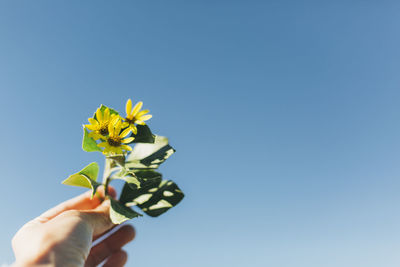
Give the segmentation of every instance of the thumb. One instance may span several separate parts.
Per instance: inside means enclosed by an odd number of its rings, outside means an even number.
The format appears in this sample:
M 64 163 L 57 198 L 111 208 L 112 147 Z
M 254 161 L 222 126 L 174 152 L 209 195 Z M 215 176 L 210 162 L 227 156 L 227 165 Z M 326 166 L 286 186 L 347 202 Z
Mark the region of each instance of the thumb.
M 111 222 L 109 213 L 110 209 L 110 200 L 108 199 L 104 201 L 103 201 L 101 205 L 99 205 L 96 209 L 84 211 L 83 210 L 81 214 L 84 221 L 85 221 L 92 227 L 94 236 L 98 236 L 109 230 L 115 226 L 112 222 Z

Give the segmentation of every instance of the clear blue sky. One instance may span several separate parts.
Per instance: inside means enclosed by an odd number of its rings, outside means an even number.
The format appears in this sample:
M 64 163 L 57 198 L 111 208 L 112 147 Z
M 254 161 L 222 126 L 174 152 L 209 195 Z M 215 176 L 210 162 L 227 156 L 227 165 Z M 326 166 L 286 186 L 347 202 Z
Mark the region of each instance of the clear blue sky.
M 142 100 L 154 116 L 149 124 L 155 133 L 169 137 L 177 152 L 161 169 L 165 177 L 175 180 L 186 194 L 184 201 L 166 214 L 156 219 L 146 217 L 132 221 L 137 230 L 137 239 L 127 247 L 130 257 L 128 266 L 150 266 L 199 267 L 207 266 L 296 267 L 395 267 L 400 261 L 400 10 L 400 4 L 392 1 L 269 1 L 0 1 L 0 105 L 3 112 L 0 135 L 1 195 L 0 264 L 13 262 L 10 240 L 19 227 L 48 208 L 84 191 L 61 185 L 63 179 L 92 161 L 102 161 L 102 155 L 81 151 L 81 125 L 100 103 L 122 110 L 127 98 Z

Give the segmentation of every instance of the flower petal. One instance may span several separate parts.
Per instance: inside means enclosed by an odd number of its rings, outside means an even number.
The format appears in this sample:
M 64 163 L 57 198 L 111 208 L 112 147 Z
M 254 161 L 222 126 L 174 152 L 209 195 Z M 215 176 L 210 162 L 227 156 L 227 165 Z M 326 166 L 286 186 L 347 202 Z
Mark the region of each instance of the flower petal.
M 112 145 L 109 149 L 109 152 L 112 154 L 122 154 L 122 150 L 121 147 L 112 147 Z
M 126 111 L 127 117 L 129 116 L 132 110 L 132 103 L 131 99 L 128 99 L 127 103 L 126 101 Z
M 110 112 L 109 108 L 105 108 L 107 109 L 104 111 L 104 118 L 102 118 L 106 121 L 108 121 L 110 117 Z
M 96 118 L 100 123 L 103 119 L 103 115 L 99 107 L 96 111 Z
M 152 119 L 152 115 L 148 114 L 149 115 L 145 115 L 141 117 L 140 116 L 140 120 L 145 121 L 149 120 L 151 117 Z
M 88 136 L 94 139 L 95 140 L 97 140 L 101 138 L 102 136 L 103 135 L 96 133 L 98 132 L 90 132 Z
M 135 117 L 139 118 L 140 117 L 145 114 L 149 112 L 149 110 L 145 109 L 147 110 L 143 110 L 137 113 Z
M 105 147 L 106 148 L 108 143 L 106 142 L 102 142 L 98 144 L 98 147 Z
M 126 145 L 121 145 L 121 148 L 128 151 L 132 151 L 132 148 L 130 146 Z
M 115 125 L 114 128 L 114 135 L 117 136 L 118 136 L 122 128 L 122 124 L 121 120 L 118 120 Z
M 110 123 L 114 125 L 120 118 L 120 116 L 116 114 L 112 114 L 111 116 Z
M 121 143 L 125 143 L 124 144 L 132 142 L 134 139 L 134 137 L 131 137 L 121 140 Z
M 133 109 L 131 114 L 132 114 L 133 117 L 138 113 L 141 108 L 143 104 L 143 102 L 141 101 L 137 103 Z
M 93 118 L 88 118 L 89 123 L 95 125 L 99 125 L 98 121 Z
M 98 126 L 97 125 L 93 125 L 89 124 L 84 126 L 86 127 L 86 128 L 92 131 L 94 131 L 98 129 Z
M 114 131 L 114 123 L 111 123 L 111 121 L 108 125 L 108 131 L 110 136 L 112 136 Z
M 133 123 L 132 125 L 131 123 L 130 128 L 132 132 L 132 133 L 136 135 L 137 133 L 137 129 L 135 125 Z
M 121 138 L 123 138 L 127 136 L 131 131 L 131 129 L 129 128 L 125 129 L 119 136 Z

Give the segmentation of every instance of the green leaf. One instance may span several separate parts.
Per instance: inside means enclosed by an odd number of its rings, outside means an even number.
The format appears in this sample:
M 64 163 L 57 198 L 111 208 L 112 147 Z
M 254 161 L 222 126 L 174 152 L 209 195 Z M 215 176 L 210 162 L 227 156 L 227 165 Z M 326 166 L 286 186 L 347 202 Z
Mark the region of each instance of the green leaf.
M 132 169 L 155 169 L 176 151 L 168 144 L 168 138 L 161 136 L 156 136 L 154 144 L 148 144 L 140 143 L 136 144 L 132 151 L 129 155 L 126 160 L 125 167 Z
M 87 152 L 93 152 L 98 151 L 102 152 L 101 148 L 98 147 L 96 142 L 93 138 L 89 137 L 89 133 L 85 127 L 83 125 L 83 131 L 84 129 L 82 144 L 82 149 Z
M 135 212 L 135 211 L 114 199 L 110 198 L 111 207 L 110 208 L 110 217 L 111 221 L 115 224 L 120 224 L 130 219 L 140 216 L 143 216 L 139 213 Z
M 96 162 L 92 162 L 80 171 L 79 172 L 69 176 L 69 177 L 62 182 L 62 184 L 74 186 L 84 187 L 87 188 L 92 189 L 92 197 L 93 197 L 97 189 L 97 187 L 101 185 L 101 184 L 97 182 L 97 179 L 99 170 L 99 166 Z
M 124 168 L 121 168 L 121 170 L 113 175 L 112 174 L 111 179 L 118 179 L 126 181 L 133 189 L 139 188 L 141 187 L 141 183 L 140 179 L 138 179 L 133 171 L 128 170 Z
M 134 138 L 133 143 L 154 143 L 155 141 L 155 135 L 153 135 L 150 129 L 147 125 L 138 125 L 136 126 L 137 130 L 137 134 L 135 135 L 132 134 L 132 135 L 135 139 Z
M 136 205 L 144 211 L 148 215 L 153 217 L 157 217 L 171 208 L 175 206 L 183 199 L 184 195 L 177 185 L 172 181 L 168 180 L 154 179 L 155 180 L 150 180 L 142 184 L 141 188 L 136 190 L 125 184 L 121 193 L 120 202 L 129 206 L 133 206 Z
M 114 114 L 118 114 L 116 115 L 120 114 L 115 110 L 106 106 L 102 104 L 101 103 L 100 109 L 103 113 L 104 111 L 107 107 L 110 111 L 110 115 Z M 96 112 L 93 117 L 94 118 L 96 119 Z

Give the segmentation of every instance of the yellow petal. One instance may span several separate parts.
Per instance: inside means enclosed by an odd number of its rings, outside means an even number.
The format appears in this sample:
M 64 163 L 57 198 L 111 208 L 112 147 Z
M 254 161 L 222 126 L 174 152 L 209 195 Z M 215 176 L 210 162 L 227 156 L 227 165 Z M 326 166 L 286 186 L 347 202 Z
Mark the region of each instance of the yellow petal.
M 149 112 L 149 110 L 144 110 L 140 111 L 139 113 L 137 113 L 135 117 L 139 118 L 143 115 Z
M 122 150 L 121 147 L 110 147 L 109 151 L 114 154 L 122 154 Z
M 132 148 L 130 146 L 126 145 L 121 145 L 121 148 L 128 151 L 132 151 Z
M 109 154 L 110 152 L 110 148 L 106 148 L 105 150 L 104 148 L 103 154 Z
M 120 132 L 116 133 L 115 127 L 116 129 L 116 124 L 121 121 L 119 121 L 119 116 L 114 116 L 111 120 L 109 124 L 108 125 L 108 129 L 110 136 L 115 136 Z
M 131 137 L 121 140 L 121 143 L 126 143 L 124 144 L 132 142 L 134 139 L 134 137 Z
M 94 125 L 98 125 L 99 124 L 98 121 L 93 118 L 88 118 L 89 123 Z
M 109 120 L 110 116 L 110 112 L 109 108 L 106 108 L 105 112 L 104 110 L 104 120 L 107 121 Z
M 141 108 L 143 104 L 143 102 L 141 101 L 137 103 L 133 109 L 131 114 L 132 114 L 133 117 L 138 113 Z
M 122 128 L 122 124 L 121 120 L 118 120 L 115 125 L 114 128 L 115 126 L 114 131 L 114 135 L 117 136 L 118 136 Z
M 114 125 L 115 125 L 116 122 L 120 119 L 122 118 L 120 116 L 116 114 L 112 114 L 111 116 L 110 123 Z
M 148 114 L 149 115 L 145 115 L 141 117 L 140 116 L 140 120 L 145 121 L 150 119 L 151 117 L 152 119 L 152 115 Z
M 137 133 L 137 129 L 135 125 L 133 123 L 132 125 L 131 123 L 130 128 L 132 132 L 132 133 L 136 135 Z
M 99 122 L 103 120 L 103 115 L 99 107 L 96 112 L 96 117 Z
M 127 103 L 126 101 L 126 112 L 127 116 L 129 116 L 132 110 L 132 103 L 131 99 L 128 99 Z
M 97 145 L 100 147 L 107 147 L 108 143 L 106 142 L 102 142 Z
M 92 131 L 94 131 L 98 129 L 98 126 L 94 125 L 92 125 L 88 124 L 90 125 L 85 125 L 86 128 Z
M 108 128 L 109 135 L 112 136 L 113 135 L 114 127 L 113 123 L 109 123 Z
M 90 134 L 89 132 L 89 137 L 90 137 L 96 140 L 100 139 L 102 137 L 100 133 L 99 135 L 97 132 L 91 132 Z
M 126 128 L 119 136 L 121 138 L 123 138 L 127 136 L 131 131 L 131 129 L 130 128 Z
M 142 120 L 139 120 L 135 121 L 135 123 L 141 125 L 145 125 L 145 122 L 141 121 Z

